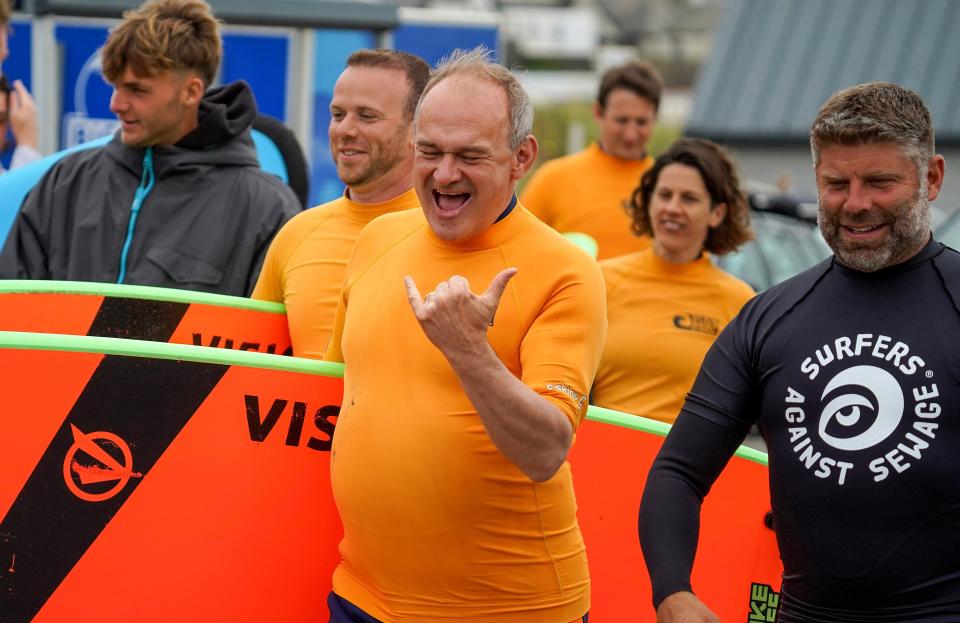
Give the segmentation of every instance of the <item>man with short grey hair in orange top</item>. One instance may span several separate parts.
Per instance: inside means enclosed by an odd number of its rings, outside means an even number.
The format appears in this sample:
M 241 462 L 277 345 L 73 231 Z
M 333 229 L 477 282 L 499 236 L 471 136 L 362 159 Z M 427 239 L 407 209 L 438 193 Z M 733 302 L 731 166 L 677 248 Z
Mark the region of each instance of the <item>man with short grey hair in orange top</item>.
M 343 522 L 342 561 L 334 573 L 330 606 L 333 622 L 348 622 L 581 623 L 589 607 L 589 577 L 567 455 L 586 410 L 589 387 L 598 366 L 606 325 L 602 278 L 595 261 L 520 206 L 513 191 L 537 155 L 530 101 L 515 75 L 489 60 L 483 49 L 457 53 L 436 69 L 420 101 L 414 125 L 414 184 L 423 209 L 385 215 L 368 224 L 357 240 L 347 271 L 327 359 L 345 362 L 344 395 L 331 455 L 332 490 Z

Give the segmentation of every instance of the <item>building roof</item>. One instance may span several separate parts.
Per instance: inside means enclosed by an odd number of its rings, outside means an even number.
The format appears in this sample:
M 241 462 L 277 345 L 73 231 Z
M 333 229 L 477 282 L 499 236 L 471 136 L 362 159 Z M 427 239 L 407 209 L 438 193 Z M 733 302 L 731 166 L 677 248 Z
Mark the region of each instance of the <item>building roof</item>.
M 693 108 L 687 124 L 686 133 L 725 142 L 787 144 L 807 141 L 809 128 L 820 106 L 833 92 L 855 84 L 878 80 L 891 81 L 918 92 L 933 115 L 938 144 L 960 144 L 960 15 L 960 0 L 926 0 L 918 3 L 893 0 L 732 0 L 716 34 L 714 51 L 702 68 L 696 84 Z

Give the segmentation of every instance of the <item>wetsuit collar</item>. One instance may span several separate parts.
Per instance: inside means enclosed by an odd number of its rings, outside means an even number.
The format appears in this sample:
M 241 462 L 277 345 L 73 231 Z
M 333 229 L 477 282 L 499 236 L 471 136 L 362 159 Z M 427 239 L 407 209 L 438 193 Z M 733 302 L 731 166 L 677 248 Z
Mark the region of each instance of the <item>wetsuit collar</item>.
M 495 223 L 499 222 L 508 216 L 512 211 L 518 202 L 517 195 L 513 193 L 511 200 L 506 208 L 498 217 L 495 221 Z

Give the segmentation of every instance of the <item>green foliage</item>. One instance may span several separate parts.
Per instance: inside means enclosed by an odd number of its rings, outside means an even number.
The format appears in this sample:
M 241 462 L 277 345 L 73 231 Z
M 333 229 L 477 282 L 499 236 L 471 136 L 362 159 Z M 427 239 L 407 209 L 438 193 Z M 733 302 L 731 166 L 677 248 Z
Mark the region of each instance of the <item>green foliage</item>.
M 653 156 L 657 156 L 663 152 L 675 141 L 683 135 L 683 130 L 682 126 L 678 125 L 656 124 L 653 134 L 649 143 L 649 151 Z
M 567 144 L 571 126 L 575 124 L 581 124 L 586 131 L 588 143 L 597 139 L 598 129 L 594 121 L 591 104 L 585 103 L 563 103 L 535 108 L 533 132 L 538 141 L 540 149 L 539 162 L 543 162 L 566 154 Z
M 571 103 L 554 104 L 536 107 L 533 132 L 541 148 L 536 167 L 548 160 L 565 155 L 572 125 L 579 124 L 585 132 L 585 146 L 598 139 L 599 130 L 594 120 L 591 103 L 577 102 Z M 671 143 L 682 135 L 682 127 L 677 125 L 668 125 L 659 122 L 655 127 L 649 146 L 650 153 L 655 156 L 665 150 Z M 531 177 L 532 171 L 520 182 L 521 188 L 525 181 Z

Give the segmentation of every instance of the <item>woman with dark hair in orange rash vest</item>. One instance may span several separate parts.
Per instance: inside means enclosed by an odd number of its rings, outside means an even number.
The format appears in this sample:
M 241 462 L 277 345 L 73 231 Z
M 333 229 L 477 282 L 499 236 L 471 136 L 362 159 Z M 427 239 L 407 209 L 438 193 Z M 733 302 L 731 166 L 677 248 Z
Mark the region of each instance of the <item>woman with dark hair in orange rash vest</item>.
M 642 177 L 627 206 L 634 233 L 653 237 L 652 248 L 599 262 L 607 285 L 608 331 L 600 367 L 592 390 L 592 404 L 672 423 L 680 409 L 686 394 L 692 385 L 706 351 L 722 329 L 755 293 L 747 284 L 716 267 L 709 256 L 730 253 L 752 237 L 747 200 L 740 189 L 738 176 L 732 161 L 722 148 L 708 140 L 683 138 L 675 142 Z

